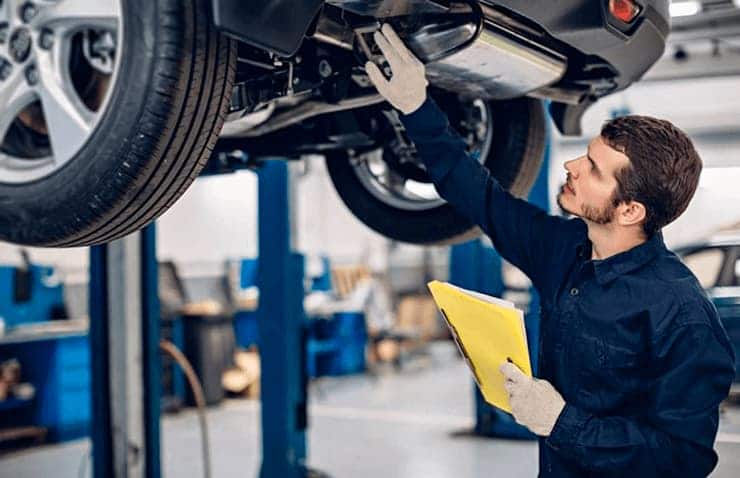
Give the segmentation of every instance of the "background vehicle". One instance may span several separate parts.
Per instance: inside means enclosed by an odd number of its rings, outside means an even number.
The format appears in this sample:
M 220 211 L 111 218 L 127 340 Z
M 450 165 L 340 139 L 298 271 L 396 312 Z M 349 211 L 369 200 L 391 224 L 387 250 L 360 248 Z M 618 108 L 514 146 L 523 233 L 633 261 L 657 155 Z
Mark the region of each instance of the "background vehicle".
M 735 382 L 733 389 L 735 393 L 740 393 L 740 231 L 715 236 L 705 241 L 682 248 L 676 251 L 696 276 L 709 295 L 718 311 L 719 315 L 734 347 L 737 360 Z
M 563 134 L 578 134 L 581 114 L 595 101 L 636 81 L 661 55 L 669 29 L 668 0 L 566 0 L 553 9 L 550 1 L 358 0 L 63 0 L 52 2 L 8 0 L 0 5 L 0 239 L 29 245 L 78 246 L 106 242 L 141 228 L 170 208 L 214 154 L 227 158 L 232 151 L 295 158 L 307 153 L 325 153 L 329 172 L 340 196 L 361 221 L 390 238 L 417 243 L 455 242 L 478 232 L 437 196 L 396 114 L 372 88 L 361 65 L 377 52 L 370 35 L 382 22 L 390 22 L 416 54 L 426 63 L 433 94 L 471 150 L 513 194 L 525 195 L 537 175 L 544 147 L 545 115 L 540 98 L 551 98 L 550 115 Z

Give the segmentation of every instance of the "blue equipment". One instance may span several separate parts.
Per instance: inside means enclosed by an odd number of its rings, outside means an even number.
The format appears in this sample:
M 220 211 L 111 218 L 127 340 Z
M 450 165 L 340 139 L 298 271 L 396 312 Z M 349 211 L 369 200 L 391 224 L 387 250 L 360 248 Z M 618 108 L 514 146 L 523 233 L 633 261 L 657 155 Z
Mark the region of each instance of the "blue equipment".
M 236 342 L 239 347 L 248 348 L 259 343 L 259 337 L 257 319 L 257 312 L 252 310 L 243 310 L 237 309 L 234 314 L 234 327 Z M 258 259 L 254 258 L 249 258 L 240 260 L 239 271 L 239 289 L 246 289 L 257 286 Z
M 310 377 L 335 376 L 365 372 L 366 367 L 365 352 L 368 337 L 364 314 L 360 311 L 335 312 L 330 318 L 312 318 L 308 320 L 307 327 L 308 340 L 307 345 L 307 372 Z
M 51 267 L 30 264 L 25 267 L 0 266 L 0 317 L 5 321 L 6 330 L 21 324 L 43 322 L 51 319 L 57 310 L 64 309 L 63 288 L 54 271 Z
M 63 287 L 52 268 L 28 263 L 26 254 L 24 267 L 0 266 L 0 318 L 5 322 L 6 336 L 0 336 L 0 361 L 12 358 L 19 360 L 22 368 L 22 380 L 33 385 L 36 392 L 34 398 L 29 400 L 11 399 L 0 402 L 0 420 L 4 426 L 34 426 L 46 428 L 48 441 L 60 441 L 74 439 L 88 434 L 90 414 L 89 374 L 89 346 L 85 331 L 78 330 L 62 332 L 27 330 L 22 326 L 47 323 L 64 315 Z

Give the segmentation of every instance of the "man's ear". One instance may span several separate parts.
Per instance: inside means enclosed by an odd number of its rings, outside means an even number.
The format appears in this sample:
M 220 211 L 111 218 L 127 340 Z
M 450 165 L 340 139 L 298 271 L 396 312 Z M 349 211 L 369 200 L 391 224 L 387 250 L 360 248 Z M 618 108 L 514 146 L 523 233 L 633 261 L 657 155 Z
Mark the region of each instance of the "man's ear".
M 646 217 L 646 208 L 642 203 L 633 200 L 619 205 L 618 210 L 617 219 L 620 225 L 627 226 L 635 225 L 641 223 Z

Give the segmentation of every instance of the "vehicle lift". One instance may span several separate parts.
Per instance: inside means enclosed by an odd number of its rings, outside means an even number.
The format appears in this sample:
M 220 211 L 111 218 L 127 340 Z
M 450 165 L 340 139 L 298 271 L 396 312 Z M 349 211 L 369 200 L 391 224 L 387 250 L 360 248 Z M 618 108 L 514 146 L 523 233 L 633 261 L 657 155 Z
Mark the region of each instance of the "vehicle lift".
M 92 468 L 94 478 L 160 477 L 160 382 L 159 315 L 155 226 L 151 225 L 142 231 L 105 245 L 92 247 L 90 254 L 90 327 L 93 405 L 92 422 Z M 303 300 L 303 256 L 294 252 L 293 245 L 289 163 L 281 158 L 261 160 L 258 170 L 258 188 L 259 258 L 264 267 L 259 267 L 258 284 L 261 292 L 258 313 L 258 322 L 262 363 L 261 393 L 262 451 L 261 478 L 298 478 L 317 474 L 306 469 L 307 387 Z M 228 172 L 253 166 L 244 155 L 228 158 L 228 171 L 220 164 L 218 172 Z

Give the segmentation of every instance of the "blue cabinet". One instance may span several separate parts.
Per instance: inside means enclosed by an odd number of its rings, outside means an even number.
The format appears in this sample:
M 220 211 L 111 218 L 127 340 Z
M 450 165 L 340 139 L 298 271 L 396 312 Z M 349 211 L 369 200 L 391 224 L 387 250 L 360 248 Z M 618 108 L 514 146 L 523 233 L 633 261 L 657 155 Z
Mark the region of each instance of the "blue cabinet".
M 90 373 L 90 348 L 87 333 L 27 340 L 18 343 L 0 344 L 0 361 L 15 357 L 21 362 L 23 381 L 32 383 L 36 389 L 36 396 L 30 402 L 20 403 L 12 410 L 0 410 L 0 421 L 5 426 L 22 426 L 33 425 L 47 428 L 49 441 L 65 441 L 88 435 L 91 416 Z

